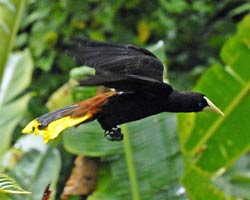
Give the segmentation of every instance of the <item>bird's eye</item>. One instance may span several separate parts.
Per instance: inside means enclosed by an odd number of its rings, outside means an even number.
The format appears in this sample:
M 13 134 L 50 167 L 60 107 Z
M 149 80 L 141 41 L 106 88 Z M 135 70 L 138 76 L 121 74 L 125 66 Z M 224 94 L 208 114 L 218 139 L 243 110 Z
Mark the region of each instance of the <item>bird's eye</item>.
M 198 105 L 199 107 L 203 107 L 203 103 L 201 102 L 199 102 Z

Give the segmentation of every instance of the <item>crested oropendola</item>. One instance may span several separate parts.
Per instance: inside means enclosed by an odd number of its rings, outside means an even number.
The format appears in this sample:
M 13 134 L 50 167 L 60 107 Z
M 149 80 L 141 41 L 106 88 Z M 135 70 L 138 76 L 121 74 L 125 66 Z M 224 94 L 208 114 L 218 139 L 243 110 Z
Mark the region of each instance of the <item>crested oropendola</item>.
M 114 43 L 93 41 L 77 38 L 73 38 L 69 44 L 65 46 L 66 52 L 74 58 L 77 64 L 89 66 L 95 69 L 95 75 L 90 75 L 84 80 L 79 81 L 81 86 L 98 86 L 102 85 L 106 87 L 116 89 L 113 91 L 107 92 L 65 108 L 60 109 L 43 115 L 32 121 L 23 129 L 23 133 L 33 133 L 43 135 L 45 142 L 58 136 L 58 134 L 66 128 L 79 125 L 97 119 L 101 126 L 105 131 L 105 136 L 110 140 L 123 140 L 123 135 L 118 125 L 137 120 L 163 112 L 198 112 L 207 109 L 223 115 L 223 113 L 203 94 L 187 91 L 181 91 L 175 90 L 168 84 L 163 82 L 163 65 L 153 53 L 146 49 L 137 47 L 132 45 L 123 45 Z

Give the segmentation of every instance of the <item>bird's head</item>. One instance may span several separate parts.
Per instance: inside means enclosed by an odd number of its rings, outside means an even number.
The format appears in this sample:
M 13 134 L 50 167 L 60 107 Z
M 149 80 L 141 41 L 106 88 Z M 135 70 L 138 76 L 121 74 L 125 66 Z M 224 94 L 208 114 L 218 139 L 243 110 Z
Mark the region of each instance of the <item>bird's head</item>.
M 172 112 L 198 112 L 206 110 L 208 110 L 212 111 L 221 115 L 224 115 L 222 111 L 210 100 L 204 95 L 199 93 L 193 92 L 184 92 L 176 91 L 176 90 L 170 95 L 170 99 L 171 105 L 168 105 L 168 109 L 169 107 Z

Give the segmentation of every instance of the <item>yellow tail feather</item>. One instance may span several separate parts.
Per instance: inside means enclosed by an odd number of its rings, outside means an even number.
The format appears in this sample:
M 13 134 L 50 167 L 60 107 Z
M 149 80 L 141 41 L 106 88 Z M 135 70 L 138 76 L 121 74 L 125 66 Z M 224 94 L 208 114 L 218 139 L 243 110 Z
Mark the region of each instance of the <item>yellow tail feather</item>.
M 53 121 L 50 123 L 44 128 L 40 129 L 41 124 L 39 123 L 38 118 L 30 122 L 22 131 L 22 133 L 27 134 L 33 133 L 37 135 L 42 135 L 45 143 L 46 143 L 50 140 L 56 138 L 64 129 L 81 124 L 83 122 L 89 119 L 94 115 L 90 113 L 87 113 L 86 115 L 79 117 L 73 118 L 70 116 L 63 117 L 54 121 Z

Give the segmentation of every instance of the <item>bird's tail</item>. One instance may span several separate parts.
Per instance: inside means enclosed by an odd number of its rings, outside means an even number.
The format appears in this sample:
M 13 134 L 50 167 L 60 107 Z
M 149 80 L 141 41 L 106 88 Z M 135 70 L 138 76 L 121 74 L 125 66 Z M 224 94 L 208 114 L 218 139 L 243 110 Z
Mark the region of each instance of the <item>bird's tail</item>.
M 98 95 L 94 97 L 78 103 L 49 113 L 43 115 L 35 119 L 26 125 L 26 126 L 22 131 L 22 133 L 27 134 L 33 133 L 37 135 L 38 134 L 43 136 L 45 143 L 52 139 L 56 138 L 64 129 L 74 126 L 77 126 L 83 123 L 91 121 L 95 119 L 99 111 L 101 111 L 102 106 L 106 104 L 110 98 L 118 94 L 117 92 L 113 91 Z

